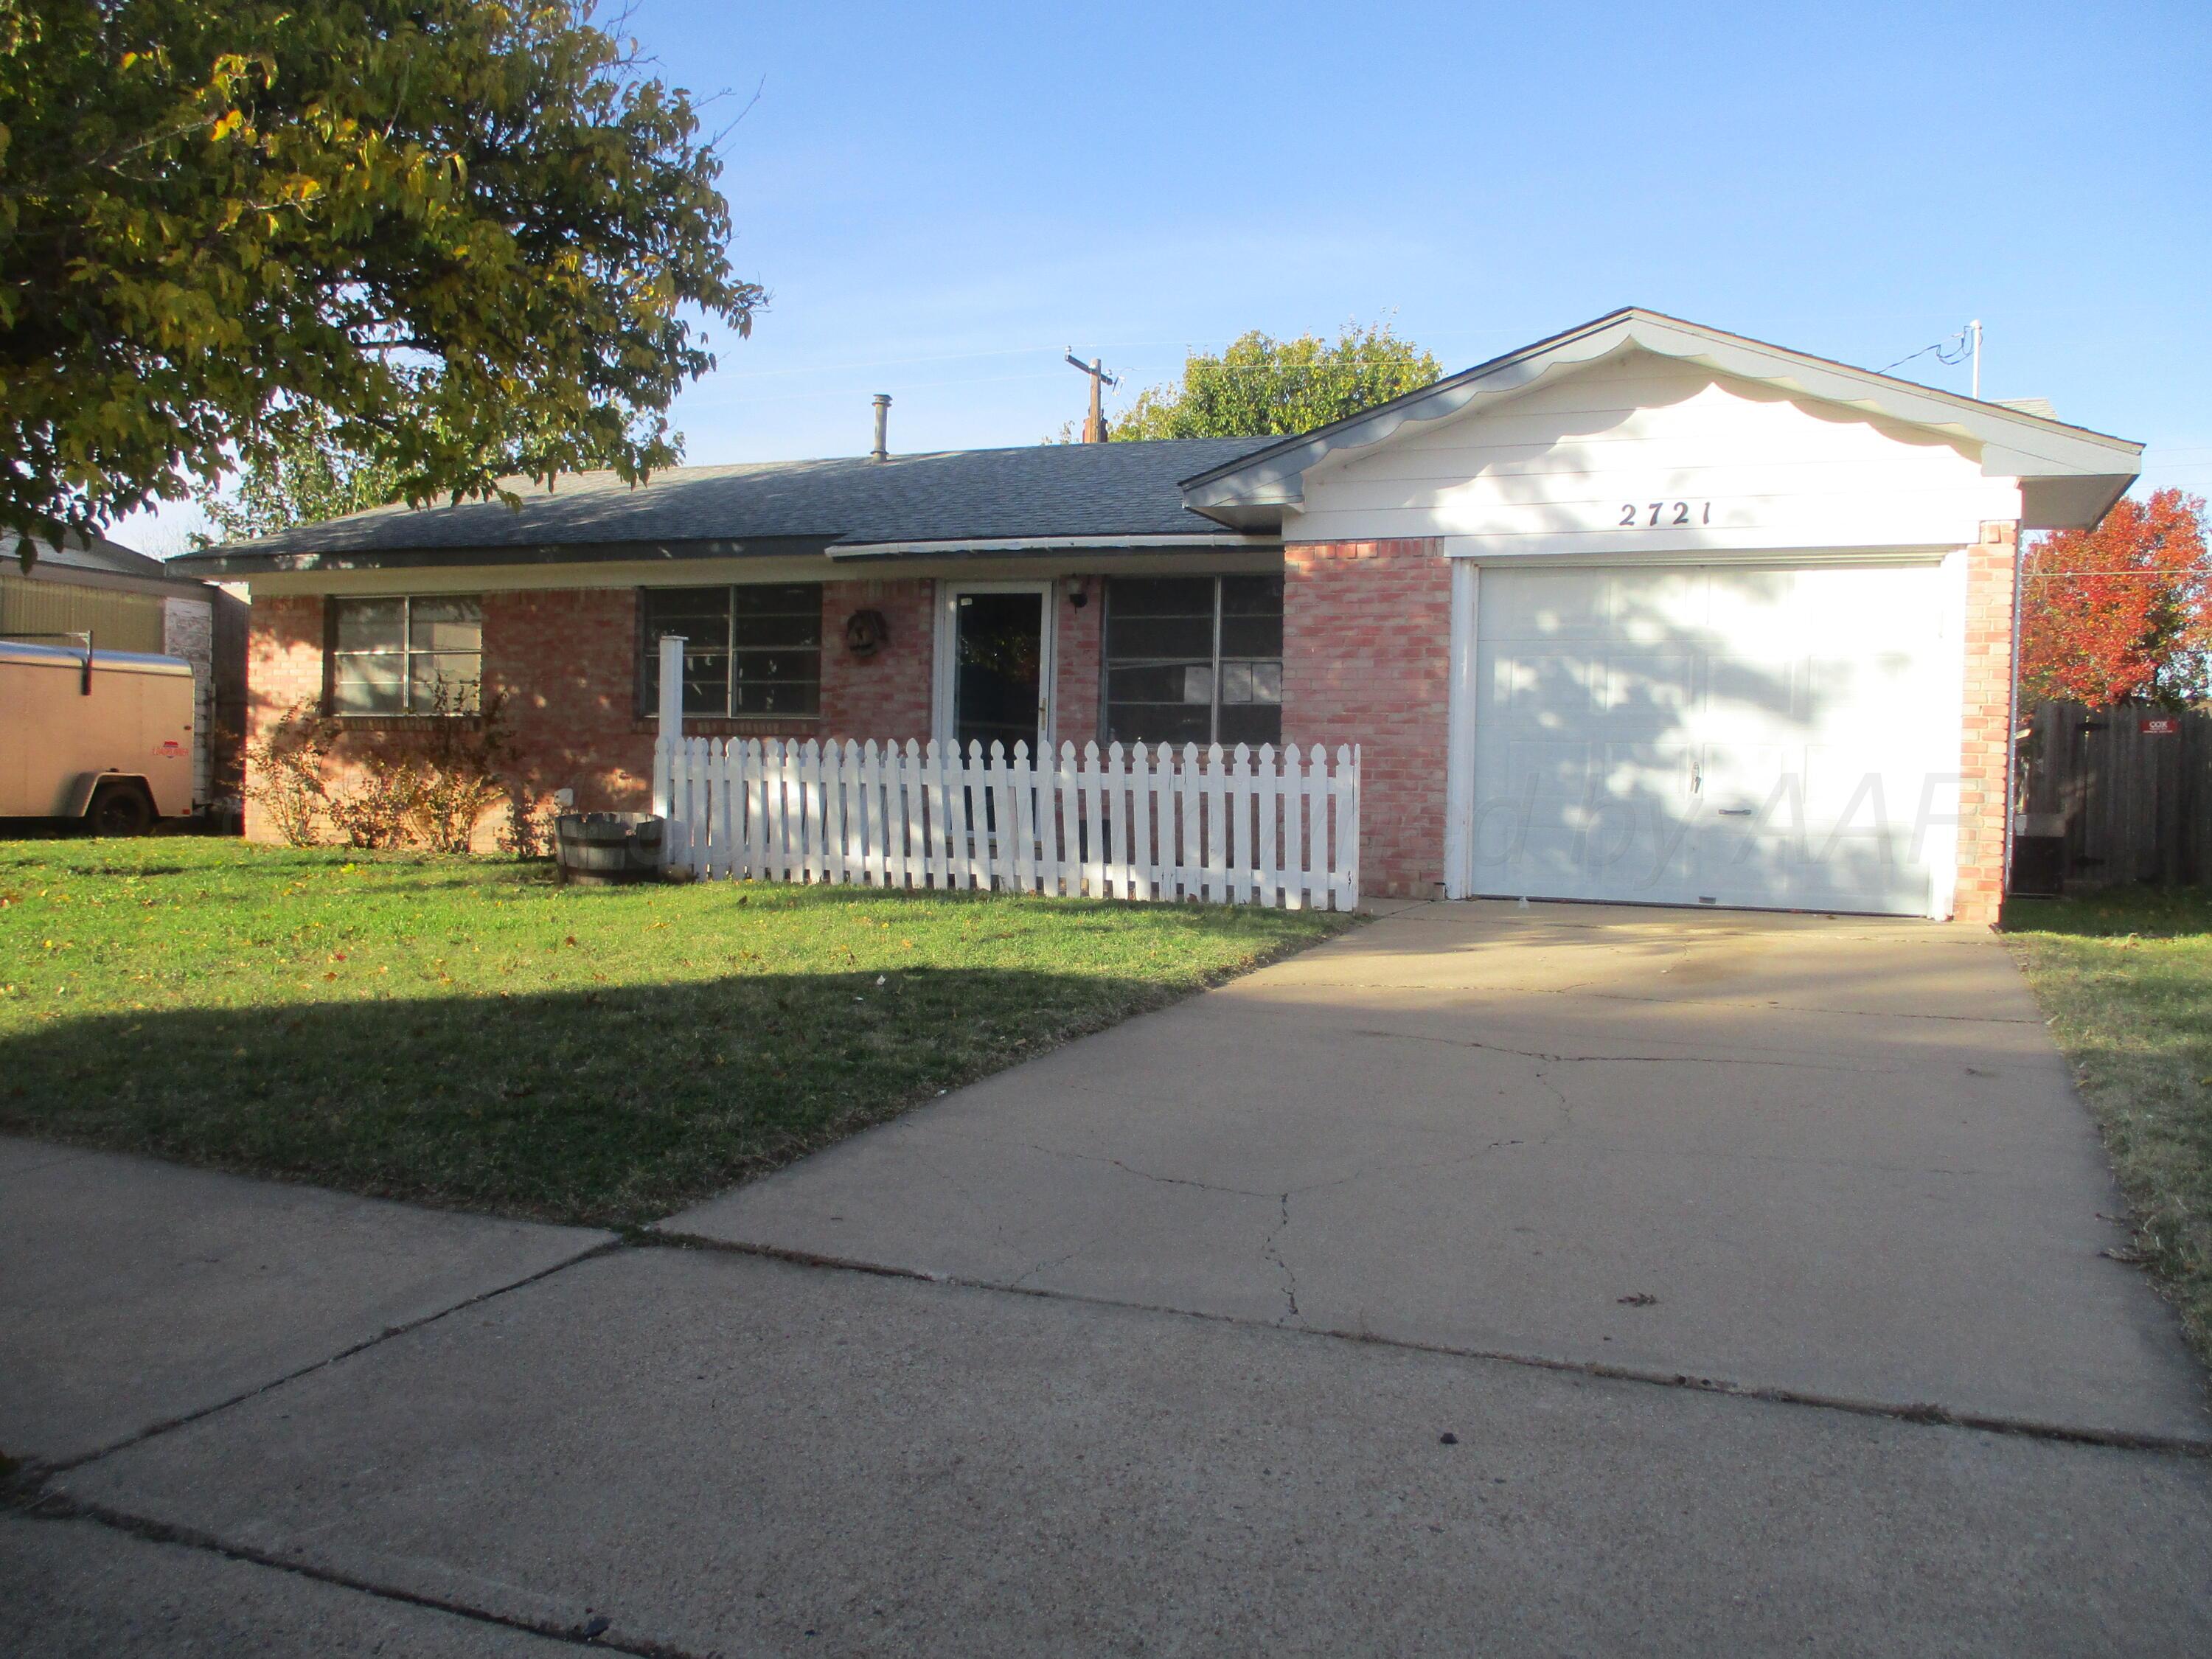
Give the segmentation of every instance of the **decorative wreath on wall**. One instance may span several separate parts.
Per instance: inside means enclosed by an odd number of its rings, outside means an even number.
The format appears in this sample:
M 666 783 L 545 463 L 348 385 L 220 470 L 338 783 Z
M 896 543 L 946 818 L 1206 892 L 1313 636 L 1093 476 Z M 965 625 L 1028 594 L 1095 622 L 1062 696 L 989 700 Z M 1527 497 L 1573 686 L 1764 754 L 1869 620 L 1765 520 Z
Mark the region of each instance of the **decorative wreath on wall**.
M 875 655 L 888 641 L 888 625 L 884 615 L 877 610 L 862 610 L 851 614 L 845 625 L 844 636 L 848 649 L 854 657 L 866 658 Z

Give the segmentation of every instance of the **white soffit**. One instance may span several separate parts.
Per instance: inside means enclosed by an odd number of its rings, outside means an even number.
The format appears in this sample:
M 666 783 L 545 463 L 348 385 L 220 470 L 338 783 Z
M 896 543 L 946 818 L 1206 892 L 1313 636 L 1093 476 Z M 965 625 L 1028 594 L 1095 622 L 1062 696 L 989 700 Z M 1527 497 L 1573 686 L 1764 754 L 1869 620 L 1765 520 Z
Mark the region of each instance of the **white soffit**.
M 1979 446 L 1984 476 L 2021 479 L 2031 528 L 2093 524 L 2138 476 L 2142 444 L 2071 426 L 2023 410 L 1947 393 L 1639 309 L 1629 309 L 1434 384 L 1374 409 L 1190 479 L 1182 486 L 1186 506 L 1219 521 L 1249 527 L 1273 519 L 1278 509 L 1302 502 L 1304 475 L 1325 459 L 1341 458 L 1387 443 L 1408 424 L 1430 422 L 1498 405 L 1605 358 L 1638 349 L 1877 417 L 1912 425 Z

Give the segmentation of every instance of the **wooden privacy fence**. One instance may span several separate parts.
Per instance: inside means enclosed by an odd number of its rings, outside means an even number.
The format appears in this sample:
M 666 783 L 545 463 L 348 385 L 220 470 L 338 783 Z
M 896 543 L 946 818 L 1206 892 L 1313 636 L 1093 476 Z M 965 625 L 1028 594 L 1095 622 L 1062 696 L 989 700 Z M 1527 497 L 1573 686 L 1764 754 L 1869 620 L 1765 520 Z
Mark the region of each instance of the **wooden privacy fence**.
M 2018 750 L 2020 773 L 2015 804 L 2023 833 L 2063 833 L 2063 872 L 2068 886 L 2087 887 L 2134 882 L 2200 885 L 2212 880 L 2212 714 L 2137 706 L 2093 708 L 2074 702 L 2049 702 L 2029 714 Z
M 1358 900 L 1358 750 L 1340 746 L 1332 766 L 1323 748 L 1206 748 L 1089 744 L 1032 757 L 1027 746 L 927 744 L 690 738 L 656 747 L 669 822 L 668 861 L 702 876 L 908 888 L 994 889 L 1009 892 L 1351 909 Z

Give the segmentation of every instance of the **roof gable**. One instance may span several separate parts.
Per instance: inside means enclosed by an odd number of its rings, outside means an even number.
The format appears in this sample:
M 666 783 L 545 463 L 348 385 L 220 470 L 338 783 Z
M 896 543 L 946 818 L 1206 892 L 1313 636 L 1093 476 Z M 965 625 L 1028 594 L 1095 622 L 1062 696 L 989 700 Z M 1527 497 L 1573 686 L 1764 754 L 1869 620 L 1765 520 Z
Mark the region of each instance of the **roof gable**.
M 1279 526 L 1284 510 L 1302 503 L 1305 476 L 1322 462 L 1387 445 L 1410 429 L 1504 404 L 1554 380 L 1635 349 L 1693 363 L 1721 374 L 1978 447 L 1984 476 L 2021 479 L 2029 524 L 2039 527 L 2094 521 L 2136 477 L 2142 445 L 2070 426 L 2022 409 L 1962 398 L 1638 308 L 1629 308 L 1496 359 L 1314 432 L 1287 439 L 1188 477 L 1182 485 L 1186 505 L 1219 522 L 1254 531 Z

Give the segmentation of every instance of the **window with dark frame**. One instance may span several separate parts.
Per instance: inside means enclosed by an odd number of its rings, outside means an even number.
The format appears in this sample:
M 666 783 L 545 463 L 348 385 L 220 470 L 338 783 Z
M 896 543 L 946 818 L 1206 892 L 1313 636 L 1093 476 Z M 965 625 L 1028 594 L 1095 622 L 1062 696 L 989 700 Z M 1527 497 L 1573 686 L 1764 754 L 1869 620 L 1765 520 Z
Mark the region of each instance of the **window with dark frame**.
M 810 718 L 819 714 L 823 586 L 817 583 L 644 589 L 641 595 L 643 645 L 641 686 L 642 712 L 650 716 L 658 711 L 660 640 L 674 634 L 684 638 L 683 705 L 686 715 L 730 718 Z
M 475 715 L 480 709 L 483 630 L 482 602 L 477 596 L 426 595 L 373 598 L 335 597 L 329 601 L 328 701 L 331 712 L 340 716 Z
M 1280 743 L 1283 581 L 1279 574 L 1213 577 L 1109 578 L 1104 584 L 1107 735 L 1109 741 L 1262 744 Z

